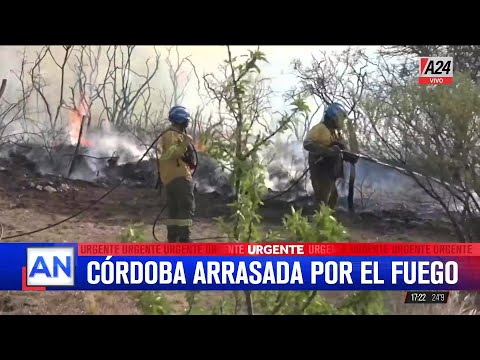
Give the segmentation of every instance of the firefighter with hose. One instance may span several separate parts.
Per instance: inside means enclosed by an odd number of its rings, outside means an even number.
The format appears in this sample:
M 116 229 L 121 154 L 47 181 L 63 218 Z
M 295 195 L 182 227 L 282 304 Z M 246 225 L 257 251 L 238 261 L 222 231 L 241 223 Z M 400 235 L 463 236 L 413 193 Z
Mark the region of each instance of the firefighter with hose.
M 343 152 L 346 148 L 345 142 L 341 133 L 345 120 L 349 117 L 346 111 L 339 103 L 331 103 L 325 110 L 322 122 L 314 126 L 308 133 L 303 143 L 304 149 L 309 152 L 308 158 L 312 186 L 314 191 L 316 201 L 318 205 L 325 204 L 335 211 L 338 201 L 338 191 L 336 187 L 336 181 L 344 176 L 343 171 Z
M 195 167 L 193 157 L 192 137 L 186 133 L 190 120 L 190 114 L 186 108 L 182 106 L 175 106 L 170 109 L 168 118 L 172 125 L 159 140 L 159 149 L 160 154 L 158 164 L 161 182 L 165 188 L 168 212 L 169 219 L 165 222 L 167 226 L 167 241 L 171 243 L 179 242 L 184 243 L 190 242 L 190 237 L 192 221 L 195 209 L 194 190 L 192 175 Z

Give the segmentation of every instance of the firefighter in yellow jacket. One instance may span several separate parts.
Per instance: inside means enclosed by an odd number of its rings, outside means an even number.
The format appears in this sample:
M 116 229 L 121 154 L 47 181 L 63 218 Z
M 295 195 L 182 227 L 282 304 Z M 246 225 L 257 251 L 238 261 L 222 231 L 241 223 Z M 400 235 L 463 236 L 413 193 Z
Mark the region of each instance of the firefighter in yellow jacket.
M 161 183 L 165 186 L 169 220 L 166 221 L 167 229 L 167 238 L 168 242 L 190 242 L 190 230 L 195 209 L 195 205 L 192 176 L 193 166 L 191 156 L 192 149 L 191 145 L 192 139 L 186 132 L 190 119 L 190 115 L 186 108 L 181 106 L 175 106 L 169 112 L 169 120 L 171 123 L 171 130 L 166 132 L 160 139 L 160 147 L 159 168 Z
M 342 152 L 345 148 L 345 144 L 340 132 L 342 130 L 344 122 L 348 115 L 342 106 L 337 103 L 332 103 L 326 108 L 322 122 L 314 126 L 307 135 L 304 141 L 304 149 L 309 152 L 309 161 L 311 180 L 315 195 L 315 199 L 318 205 L 322 203 L 335 210 L 338 199 L 338 192 L 336 186 L 336 180 L 343 177 L 343 167 Z

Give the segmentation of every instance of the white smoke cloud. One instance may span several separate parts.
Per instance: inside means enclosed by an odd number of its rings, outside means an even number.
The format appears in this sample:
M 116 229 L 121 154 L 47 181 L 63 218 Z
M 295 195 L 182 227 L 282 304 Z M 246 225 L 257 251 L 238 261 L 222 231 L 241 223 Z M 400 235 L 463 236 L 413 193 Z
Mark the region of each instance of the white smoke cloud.
M 277 191 L 284 190 L 305 171 L 307 164 L 306 155 L 300 139 L 294 139 L 290 133 L 275 136 L 274 143 L 260 154 L 262 162 L 269 163 L 266 186 Z M 368 193 L 375 192 L 373 199 L 405 201 L 422 200 L 426 198 L 411 179 L 393 170 L 361 161 L 357 165 L 356 185 Z M 109 157 L 114 155 L 119 157 L 119 164 L 137 161 L 147 149 L 130 133 L 117 131 L 111 123 L 104 121 L 101 128 L 87 133 L 88 139 L 95 145 L 81 149 L 83 154 L 95 157 Z M 283 110 L 287 105 L 282 98 L 283 92 L 296 84 L 296 80 L 290 73 L 290 61 L 294 58 L 309 59 L 311 53 L 324 49 L 320 47 L 260 47 L 266 52 L 269 63 L 264 65 L 262 74 L 272 79 L 271 85 L 276 92 L 271 104 L 274 110 Z M 8 81 L 4 99 L 11 103 L 19 100 L 21 96 L 21 85 L 17 78 L 22 60 L 24 47 L 0 47 L 0 79 L 4 78 Z M 190 59 L 195 65 L 198 76 L 208 72 L 214 72 L 227 54 L 225 47 L 179 47 L 180 57 L 191 55 Z M 21 119 L 11 122 L 4 130 L 4 136 L 29 131 L 48 130 L 48 117 L 42 104 L 43 99 L 36 95 L 31 98 L 29 120 Z M 50 59 L 42 64 L 41 70 L 47 85 L 43 91 L 54 113 L 58 104 L 59 96 L 60 72 L 54 60 Z M 152 103 L 155 108 L 161 102 L 159 93 L 163 92 L 170 96 L 172 92 L 172 85 L 168 77 L 168 68 L 163 61 L 158 74 L 151 82 L 153 88 Z M 191 74 L 191 80 L 186 90 L 183 104 L 192 109 L 203 103 L 195 75 Z M 138 46 L 133 59 L 133 69 L 143 73 L 145 60 L 154 55 L 153 47 Z M 105 162 L 92 159 L 83 162 L 89 166 L 89 171 L 78 169 L 72 176 L 85 180 L 91 180 L 92 175 L 103 170 Z M 69 87 L 74 85 L 76 78 L 70 66 L 65 78 L 65 101 L 69 101 Z M 64 137 L 68 139 L 69 110 L 62 110 L 60 118 Z M 41 47 L 29 47 L 25 48 L 29 62 L 28 68 Z M 42 137 L 25 134 L 23 139 L 42 145 L 46 142 Z M 256 45 L 249 47 L 231 47 L 235 55 L 245 54 L 247 49 L 255 49 Z M 199 182 L 204 190 L 213 190 L 216 185 L 211 181 Z M 52 53 L 58 61 L 64 50 L 60 47 L 52 47 Z M 311 185 L 308 179 L 297 188 L 312 193 Z M 101 108 L 94 108 L 91 117 L 96 121 L 100 120 Z M 99 82 L 106 69 L 106 64 L 102 62 L 99 66 Z M 184 85 L 190 72 L 186 70 L 181 76 L 180 87 Z M 40 160 L 40 155 L 31 152 L 27 155 L 43 164 L 47 162 Z M 166 52 L 166 47 L 160 47 L 164 60 Z M 47 165 L 43 165 L 43 171 L 51 171 Z M 214 176 L 221 178 L 221 174 L 214 170 Z M 345 187 L 341 187 L 341 193 L 345 196 Z M 345 176 L 348 182 L 348 165 Z M 4 125 L 11 119 L 5 118 Z M 340 50 L 331 46 L 331 50 Z M 41 108 L 36 108 L 38 102 Z
M 140 145 L 138 140 L 131 134 L 119 132 L 110 122 L 105 121 L 99 130 L 93 132 L 87 135 L 88 136 L 88 140 L 92 142 L 92 146 L 87 147 L 86 150 L 88 155 L 99 157 L 104 157 L 113 156 L 118 157 L 118 163 L 121 164 L 138 160 L 144 155 L 146 148 Z

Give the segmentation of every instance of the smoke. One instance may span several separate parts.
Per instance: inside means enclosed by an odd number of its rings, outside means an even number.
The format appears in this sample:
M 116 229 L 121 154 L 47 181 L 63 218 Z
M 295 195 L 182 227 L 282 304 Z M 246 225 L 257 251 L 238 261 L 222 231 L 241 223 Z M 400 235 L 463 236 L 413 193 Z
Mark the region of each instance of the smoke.
M 102 126 L 86 133 L 86 137 L 89 143 L 88 147 L 82 147 L 81 154 L 85 155 L 84 160 L 85 166 L 81 168 L 75 168 L 75 171 L 71 174 L 71 178 L 90 181 L 96 178 L 106 176 L 105 170 L 109 159 L 115 160 L 116 164 L 120 165 L 137 162 L 145 153 L 149 145 L 142 146 L 139 140 L 132 135 L 127 133 L 120 133 L 110 122 L 103 122 Z M 143 158 L 147 160 L 153 155 L 148 155 Z
M 145 146 L 134 136 L 128 133 L 118 131 L 114 126 L 106 122 L 101 127 L 83 131 L 82 139 L 88 139 L 89 146 L 81 145 L 78 149 L 76 160 L 69 178 L 88 181 L 96 181 L 107 175 L 106 170 L 109 165 L 109 161 L 114 160 L 117 165 L 136 163 L 144 154 L 149 144 Z M 9 137 L 10 141 L 0 145 L 0 157 L 5 159 L 18 158 L 29 160 L 36 173 L 43 175 L 51 175 L 67 177 L 76 149 L 76 139 L 73 143 L 68 133 L 68 125 L 58 137 L 56 143 L 38 134 L 23 134 L 19 137 Z M 22 124 L 17 121 L 11 123 L 4 134 L 12 133 L 22 133 Z M 147 160 L 154 155 L 149 154 L 143 159 Z
M 260 156 L 263 163 L 267 164 L 267 169 L 266 186 L 273 191 L 282 191 L 292 185 L 304 172 L 308 165 L 306 153 L 301 142 L 284 140 L 279 137 L 273 142 L 272 146 L 267 148 L 261 152 Z M 297 185 L 297 192 L 310 193 L 312 190 L 309 181 L 303 181 Z
M 36 145 L 31 149 L 15 146 L 0 146 L 0 156 L 8 157 L 10 153 L 19 153 L 35 163 L 39 172 L 65 176 L 69 168 L 76 143 L 70 143 L 70 109 L 61 107 L 58 125 L 52 128 L 43 98 L 34 91 L 28 101 L 27 116 L 23 118 L 19 107 L 0 120 L 3 127 L 3 140 Z M 98 99 L 91 111 L 94 126 L 85 131 L 85 136 L 92 145 L 81 147 L 80 152 L 83 156 L 79 158 L 71 177 L 91 181 L 108 176 L 108 158 L 114 156 L 119 166 L 134 163 L 142 156 L 150 144 L 144 144 L 129 132 L 119 130 L 110 122 L 105 120 L 106 116 L 104 104 Z M 361 159 L 356 166 L 355 198 L 370 204 L 376 203 L 409 204 L 413 203 L 424 204 L 433 202 L 413 180 L 395 170 Z M 308 165 L 305 151 L 300 140 L 288 138 L 289 133 L 276 136 L 273 144 L 260 153 L 260 160 L 267 165 L 266 186 L 273 191 L 283 191 L 293 184 L 305 171 Z M 131 125 L 137 122 L 134 117 L 149 111 L 151 115 L 162 106 L 185 99 L 189 108 L 194 108 L 192 94 L 196 93 L 197 83 L 193 77 L 191 92 L 187 90 L 183 99 L 180 95 L 191 69 L 183 69 L 175 90 L 171 81 L 167 64 L 163 61 L 157 74 L 151 81 L 152 92 L 144 96 L 153 107 L 144 106 L 145 99 L 140 100 L 137 108 L 124 121 Z M 6 102 L 15 103 L 22 98 L 21 83 L 18 79 L 21 64 L 24 57 L 22 47 L 2 47 L 0 51 L 0 77 L 8 80 L 6 92 L 1 105 L 4 111 Z M 53 117 L 59 104 L 61 76 L 57 62 L 62 61 L 63 47 L 52 47 L 52 58 L 49 53 L 39 69 L 43 79 L 40 85 Z M 228 172 L 224 171 L 215 160 L 200 154 L 200 166 L 194 180 L 199 192 L 218 192 L 224 195 L 232 193 L 228 181 Z M 80 98 L 75 65 L 76 57 L 72 56 L 66 70 L 64 81 L 64 102 L 71 106 L 79 104 Z M 191 51 L 195 55 L 192 60 L 198 67 L 197 71 L 210 67 L 212 71 L 226 54 L 223 46 L 208 51 L 199 46 Z M 284 49 L 272 48 L 269 52 L 277 52 L 282 64 L 274 68 L 267 68 L 267 74 L 277 82 L 272 84 L 276 90 L 288 87 L 278 74 L 288 67 Z M 141 74 L 145 74 L 145 60 L 155 55 L 152 47 L 136 47 L 132 60 L 132 70 Z M 103 47 L 97 71 L 98 75 L 86 89 L 87 95 L 92 95 L 103 80 L 107 70 L 106 57 L 107 47 Z M 308 175 L 289 192 L 290 198 L 312 195 L 312 189 Z M 41 47 L 27 47 L 25 55 L 28 59 L 26 66 L 26 85 L 31 80 L 28 71 Z M 347 196 L 347 186 L 350 166 L 345 165 L 345 181 L 339 181 L 340 197 Z M 183 48 L 179 58 L 189 55 L 190 49 Z M 150 124 L 153 118 L 148 118 L 149 122 L 145 121 L 140 124 Z M 65 145 L 66 140 L 68 145 L 58 148 L 59 143 Z M 283 107 L 284 101 L 280 104 L 274 107 Z M 75 89 L 72 99 L 71 87 Z M 126 77 L 135 77 L 131 72 Z M 133 91 L 138 84 L 133 82 Z M 155 134 L 146 137 L 153 139 Z M 165 61 L 165 48 L 160 48 L 164 53 Z M 87 74 L 91 72 L 87 65 Z M 113 93 L 106 95 L 113 97 Z M 14 134 L 24 133 L 20 136 Z
M 129 50 L 125 47 L 117 47 L 115 69 L 110 62 L 114 53 L 112 47 L 104 46 L 76 47 L 70 48 L 70 55 L 62 73 L 61 66 L 66 54 L 66 48 L 61 46 L 44 47 L 40 46 L 14 47 L 1 47 L 0 52 L 0 79 L 7 78 L 7 88 L 0 104 L 0 137 L 2 143 L 27 144 L 33 149 L 11 146 L 0 149 L 3 156 L 18 152 L 37 165 L 37 170 L 42 173 L 65 174 L 69 167 L 77 140 L 81 116 L 72 124 L 72 116 L 77 108 L 83 108 L 83 100 L 88 102 L 91 126 L 85 126 L 82 138 L 88 140 L 88 145 L 80 148 L 81 160 L 71 177 L 85 180 L 92 180 L 102 175 L 107 159 L 94 159 L 115 156 L 119 165 L 138 160 L 150 144 L 145 145 L 128 131 L 120 131 L 107 120 L 113 116 L 125 128 L 136 129 L 141 121 L 142 129 L 156 127 L 162 119 L 162 108 L 170 106 L 170 101 L 178 101 L 183 98 L 175 92 L 182 93 L 188 81 L 185 76 L 185 64 L 178 67 L 175 79 L 171 79 L 169 66 L 178 66 L 183 57 L 166 59 L 167 47 L 157 48 L 161 55 L 158 71 L 150 80 L 148 90 L 144 85 L 147 74 L 151 74 L 155 66 L 156 48 L 140 46 L 134 48 L 130 58 L 126 61 Z M 131 103 L 117 102 L 130 95 Z M 146 90 L 134 100 L 133 96 L 141 91 Z M 143 137 L 153 139 L 154 133 Z M 34 66 L 40 56 L 42 60 Z M 34 74 L 29 73 L 35 67 Z
M 356 182 L 359 187 L 363 187 L 366 190 L 373 190 L 384 195 L 394 194 L 399 195 L 406 195 L 409 189 L 412 189 L 418 186 L 414 181 L 414 180 L 396 170 L 361 158 L 356 165 Z M 349 165 L 346 169 L 350 169 Z
M 284 139 L 278 138 L 271 146 L 264 150 L 261 154 L 262 161 L 267 164 L 268 174 L 266 186 L 275 191 L 279 191 L 283 190 L 289 186 L 303 174 L 308 167 L 308 152 L 303 149 L 303 145 L 301 141 Z M 360 158 L 355 167 L 356 184 L 358 187 L 362 186 L 365 191 L 374 190 L 378 193 L 404 195 L 407 189 L 418 186 L 411 178 L 397 171 Z M 345 181 L 339 181 L 341 194 L 346 195 L 346 186 L 343 186 L 348 180 L 350 172 L 350 167 L 348 163 L 344 163 L 344 167 Z M 312 189 L 309 180 L 301 183 L 297 187 L 297 191 L 311 193 Z
M 202 153 L 198 153 L 199 168 L 198 167 L 193 180 L 197 190 L 201 193 L 211 193 L 216 192 L 221 195 L 227 197 L 232 194 L 232 189 L 229 180 L 229 173 L 214 159 Z
M 141 145 L 139 140 L 134 135 L 127 133 L 118 131 L 110 122 L 107 121 L 102 123 L 100 128 L 87 133 L 88 141 L 92 143 L 92 146 L 89 146 L 85 149 L 88 155 L 96 157 L 103 157 L 114 156 L 118 158 L 118 164 L 123 164 L 127 162 L 132 162 L 140 159 L 150 144 Z
M 357 208 L 413 209 L 417 213 L 438 215 L 443 210 L 440 204 L 429 196 L 411 177 L 392 168 L 361 158 L 355 165 L 354 199 Z M 308 168 L 307 153 L 303 148 L 302 142 L 295 140 L 289 140 L 288 135 L 284 135 L 273 142 L 271 146 L 261 152 L 261 160 L 267 167 L 266 186 L 273 191 L 279 192 L 284 191 L 294 184 Z M 283 197 L 287 201 L 312 196 L 313 192 L 308 171 L 306 176 Z M 344 178 L 337 181 L 337 188 L 341 199 L 340 204 L 346 206 L 346 198 L 348 194 L 348 186 L 351 167 L 350 163 L 344 163 Z M 439 185 L 433 185 L 436 191 L 449 205 L 452 210 L 458 211 L 462 208 L 451 201 L 452 195 Z

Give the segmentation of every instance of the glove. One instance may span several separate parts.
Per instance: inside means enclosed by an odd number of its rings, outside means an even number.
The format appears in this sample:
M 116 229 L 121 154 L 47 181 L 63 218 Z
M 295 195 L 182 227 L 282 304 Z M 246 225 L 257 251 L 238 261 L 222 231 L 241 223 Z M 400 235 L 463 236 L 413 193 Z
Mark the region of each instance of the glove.
M 341 142 L 333 142 L 332 146 L 333 145 L 334 146 L 338 146 L 342 151 L 345 150 L 345 144 L 344 144 Z
M 342 151 L 340 147 L 341 146 L 335 145 L 334 145 L 330 148 L 332 152 L 332 156 L 336 156 L 335 157 L 340 155 Z
M 358 161 L 359 157 L 357 154 L 355 154 L 348 152 L 344 151 L 343 154 L 343 160 L 351 163 L 354 164 Z

